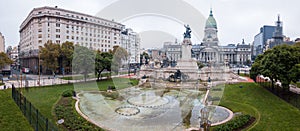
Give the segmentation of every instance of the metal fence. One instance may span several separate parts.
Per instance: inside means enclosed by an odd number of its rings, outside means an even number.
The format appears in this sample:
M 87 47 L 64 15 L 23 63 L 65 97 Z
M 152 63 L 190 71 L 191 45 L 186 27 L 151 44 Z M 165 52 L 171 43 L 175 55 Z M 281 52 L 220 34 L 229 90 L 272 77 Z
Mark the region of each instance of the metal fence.
M 31 125 L 35 130 L 36 131 L 58 131 L 58 130 L 57 126 L 52 123 L 48 120 L 49 119 L 45 117 L 31 104 L 32 103 L 25 98 L 20 91 L 13 87 L 12 90 L 12 97 L 15 102 L 19 107 L 23 114 L 27 119 Z
M 266 89 L 275 95 L 279 97 L 292 105 L 297 108 L 300 109 L 300 94 L 299 94 L 289 91 L 289 89 L 285 89 L 278 85 L 277 86 L 274 82 L 273 84 L 269 81 L 259 77 L 256 78 L 256 83 L 258 83 L 258 84 Z

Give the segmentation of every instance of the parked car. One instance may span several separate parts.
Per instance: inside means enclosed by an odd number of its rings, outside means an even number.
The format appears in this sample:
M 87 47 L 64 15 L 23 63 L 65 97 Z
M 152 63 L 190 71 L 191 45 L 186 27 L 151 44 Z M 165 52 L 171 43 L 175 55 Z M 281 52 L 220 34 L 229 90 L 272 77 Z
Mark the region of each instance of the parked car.
M 22 70 L 22 72 L 28 74 L 30 72 L 30 68 L 27 68 L 23 67 Z

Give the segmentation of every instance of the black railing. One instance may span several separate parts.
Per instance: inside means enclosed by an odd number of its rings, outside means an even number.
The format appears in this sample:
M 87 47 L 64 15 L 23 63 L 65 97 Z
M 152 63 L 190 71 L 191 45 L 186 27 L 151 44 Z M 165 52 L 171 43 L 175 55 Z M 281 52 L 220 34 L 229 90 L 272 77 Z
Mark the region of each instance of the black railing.
M 288 88 L 286 89 L 274 83 L 273 84 L 269 81 L 261 78 L 259 77 L 257 77 L 256 82 L 257 83 L 262 87 L 263 87 L 275 95 L 279 97 L 285 101 L 289 103 L 300 110 L 300 94 L 295 93 L 290 91 Z
M 58 130 L 57 126 L 53 124 L 45 117 L 32 105 L 30 101 L 29 101 L 14 87 L 12 89 L 12 97 L 13 99 L 20 109 L 25 117 L 26 117 L 28 121 L 34 129 L 36 131 L 58 131 Z

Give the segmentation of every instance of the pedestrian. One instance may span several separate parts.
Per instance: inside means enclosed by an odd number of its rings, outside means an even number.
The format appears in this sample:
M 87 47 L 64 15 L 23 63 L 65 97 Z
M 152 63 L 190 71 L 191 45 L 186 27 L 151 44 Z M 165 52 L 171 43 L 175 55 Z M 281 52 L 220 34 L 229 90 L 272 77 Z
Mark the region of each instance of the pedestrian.
M 4 85 L 4 89 L 6 89 L 6 85 Z

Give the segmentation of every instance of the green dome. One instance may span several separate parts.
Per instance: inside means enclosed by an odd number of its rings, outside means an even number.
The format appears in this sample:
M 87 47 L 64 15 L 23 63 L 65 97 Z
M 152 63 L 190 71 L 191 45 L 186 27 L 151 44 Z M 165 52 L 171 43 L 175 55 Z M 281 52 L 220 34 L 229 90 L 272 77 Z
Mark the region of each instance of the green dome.
M 217 30 L 217 26 L 215 18 L 213 16 L 212 11 L 211 9 L 210 14 L 206 22 L 206 24 L 205 28 L 216 28 Z

